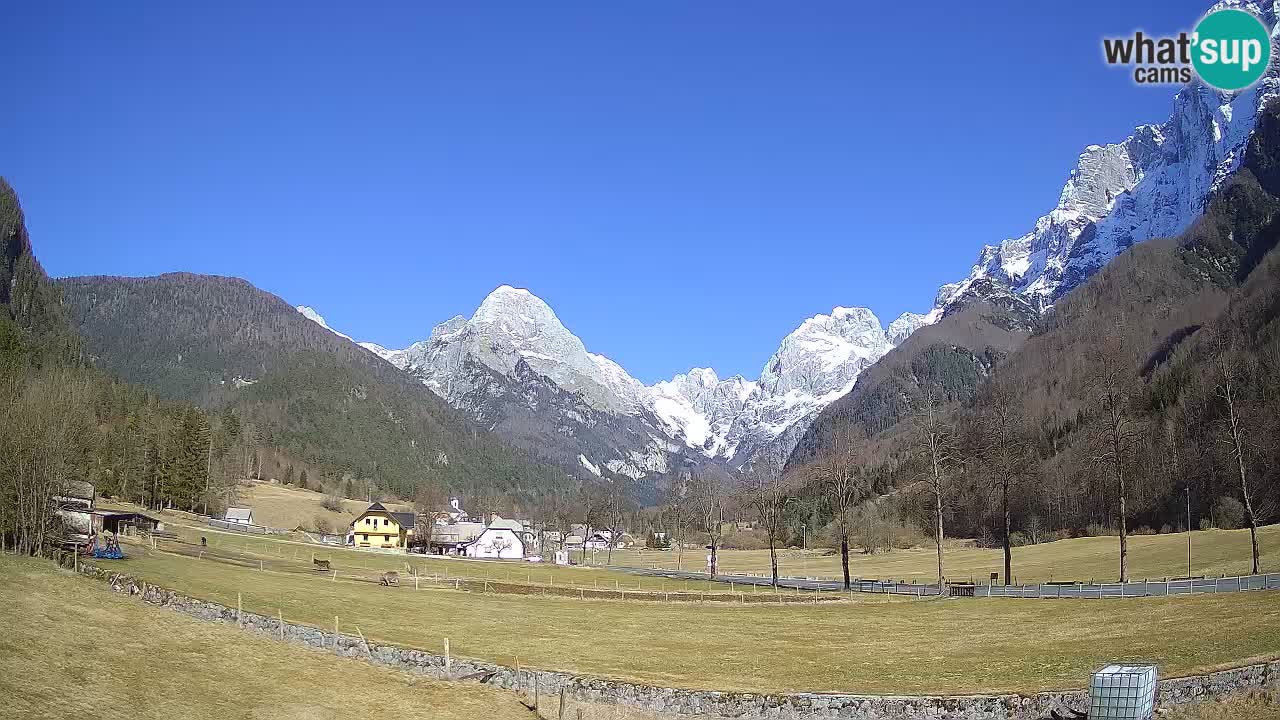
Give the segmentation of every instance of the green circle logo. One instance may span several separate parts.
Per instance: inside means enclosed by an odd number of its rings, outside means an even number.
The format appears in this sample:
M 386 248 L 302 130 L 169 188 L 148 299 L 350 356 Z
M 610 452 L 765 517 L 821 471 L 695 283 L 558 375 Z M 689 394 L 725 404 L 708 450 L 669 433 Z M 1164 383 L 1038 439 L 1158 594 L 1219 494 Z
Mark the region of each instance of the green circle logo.
M 1272 49 L 1268 31 L 1264 24 L 1251 13 L 1236 9 L 1222 9 L 1206 15 L 1196 27 L 1193 41 L 1192 63 L 1202 81 L 1218 90 L 1233 91 L 1250 86 L 1261 78 L 1270 62 Z

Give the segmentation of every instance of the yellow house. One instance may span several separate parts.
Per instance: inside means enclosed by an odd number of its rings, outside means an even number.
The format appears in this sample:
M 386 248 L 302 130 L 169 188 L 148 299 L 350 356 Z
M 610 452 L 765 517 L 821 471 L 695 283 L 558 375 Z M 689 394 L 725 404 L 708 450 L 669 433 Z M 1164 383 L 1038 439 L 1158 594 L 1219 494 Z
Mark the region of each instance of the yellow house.
M 350 528 L 350 544 L 357 548 L 407 548 L 410 539 L 413 534 L 416 521 L 415 513 L 389 511 L 380 503 L 375 502 L 356 518 Z

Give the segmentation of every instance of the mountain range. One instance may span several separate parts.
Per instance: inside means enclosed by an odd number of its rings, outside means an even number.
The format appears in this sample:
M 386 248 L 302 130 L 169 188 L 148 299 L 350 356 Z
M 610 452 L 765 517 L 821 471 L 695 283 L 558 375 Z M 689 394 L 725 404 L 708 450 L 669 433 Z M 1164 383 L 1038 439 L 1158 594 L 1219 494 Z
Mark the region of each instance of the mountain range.
M 549 441 L 541 427 L 555 427 L 551 442 L 593 475 L 614 474 L 636 479 L 665 474 L 680 466 L 715 460 L 738 468 L 761 460 L 780 467 L 811 420 L 822 408 L 851 389 L 859 374 L 924 323 L 925 315 L 906 313 L 885 327 L 869 309 L 839 307 L 806 320 L 783 340 L 754 381 L 737 376 L 722 379 L 710 368 L 696 368 L 647 387 L 606 356 L 588 351 L 582 340 L 567 329 L 544 301 L 526 290 L 504 285 L 489 293 L 470 318 L 456 316 L 435 327 L 428 338 L 401 349 L 388 349 L 372 343 L 360 344 L 412 376 L 453 405 L 522 445 Z M 314 309 L 300 305 L 298 312 L 335 333 Z
M 1259 111 L 1280 89 L 1274 69 L 1258 85 L 1237 94 L 1223 93 L 1193 82 L 1175 95 L 1172 114 L 1164 123 L 1138 126 L 1130 137 L 1116 143 L 1085 147 L 1067 178 L 1055 205 L 1023 234 L 983 247 L 967 277 L 939 288 L 929 314 L 905 312 L 886 326 L 867 308 L 843 307 L 806 319 L 779 344 L 756 378 L 720 377 L 712 368 L 698 367 L 647 387 L 606 356 L 590 352 L 582 340 L 565 327 L 546 303 L 528 291 L 503 285 L 486 296 L 470 319 L 457 316 L 437 325 L 427 338 L 400 350 L 360 343 L 490 429 L 516 443 L 571 461 L 590 473 L 640 479 L 703 462 L 720 462 L 739 469 L 759 462 L 782 467 L 821 412 L 853 389 L 862 373 L 917 331 L 976 304 L 1003 308 L 1001 323 L 1026 333 L 1058 301 L 1130 247 L 1150 239 L 1177 235 L 1203 213 L 1209 197 L 1238 167 Z M 1278 5 L 1225 1 L 1217 6 L 1245 7 L 1274 27 Z M 311 307 L 299 306 L 298 311 L 329 330 L 323 318 Z

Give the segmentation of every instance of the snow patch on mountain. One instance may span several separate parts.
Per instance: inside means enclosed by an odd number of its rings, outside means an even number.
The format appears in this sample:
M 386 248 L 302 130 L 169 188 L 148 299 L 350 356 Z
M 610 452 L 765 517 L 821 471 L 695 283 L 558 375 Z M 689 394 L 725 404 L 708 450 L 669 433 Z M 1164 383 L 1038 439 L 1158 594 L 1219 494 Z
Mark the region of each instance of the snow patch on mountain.
M 601 471 L 599 467 L 594 464 L 583 454 L 579 454 L 578 457 L 579 463 L 590 472 L 597 477 L 601 477 Z
M 781 464 L 820 410 L 851 390 L 859 374 L 925 323 L 925 315 L 906 312 L 885 329 L 873 312 L 865 308 L 835 307 L 831 313 L 812 316 L 784 338 L 753 383 L 738 376 L 721 381 L 711 369 L 697 368 L 650 387 L 656 413 L 691 445 L 709 456 L 727 459 L 739 465 L 761 460 Z
M 886 338 L 891 345 L 896 346 L 900 344 L 921 327 L 928 324 L 928 315 L 910 312 L 904 312 L 890 324 L 886 330 Z
M 319 325 L 326 330 L 347 340 L 352 340 L 351 337 L 336 330 L 330 327 L 325 320 L 316 310 L 309 306 L 303 306 L 301 305 L 294 308 L 305 317 Z
M 984 247 L 966 279 L 941 287 L 927 321 L 937 321 L 979 281 L 990 280 L 996 289 L 1006 287 L 1042 311 L 1135 243 L 1177 234 L 1186 229 L 1203 211 L 1209 195 L 1237 168 L 1259 109 L 1280 92 L 1275 64 L 1254 87 L 1235 93 L 1223 93 L 1194 81 L 1175 94 L 1171 117 L 1162 125 L 1141 125 L 1123 142 L 1085 147 L 1069 175 L 1055 207 L 1022 236 Z M 1280 28 L 1275 27 L 1280 3 L 1229 0 L 1215 4 L 1212 8 L 1235 7 L 1254 13 L 1270 27 L 1273 46 L 1280 38 Z

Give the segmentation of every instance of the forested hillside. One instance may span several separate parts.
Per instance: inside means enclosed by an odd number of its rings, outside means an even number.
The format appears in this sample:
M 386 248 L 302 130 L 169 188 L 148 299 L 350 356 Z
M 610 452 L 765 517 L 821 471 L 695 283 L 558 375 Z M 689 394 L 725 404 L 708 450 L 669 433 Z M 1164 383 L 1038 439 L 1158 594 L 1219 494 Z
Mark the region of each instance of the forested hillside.
M 58 535 L 58 519 L 49 500 L 73 482 L 91 481 L 100 491 L 150 504 L 195 508 L 226 495 L 211 473 L 209 422 L 195 407 L 160 402 L 145 392 L 112 379 L 84 364 L 80 341 L 70 324 L 57 289 L 34 256 L 16 193 L 0 179 L 0 352 L 0 505 L 0 546 L 38 553 Z
M 79 351 L 79 343 L 60 304 L 58 295 L 32 251 L 22 211 L 15 192 L 5 179 L 0 178 L 0 369 L 11 375 L 26 367 L 39 367 L 72 361 Z
M 1059 529 L 1077 532 L 1120 532 L 1185 526 L 1189 500 L 1193 524 L 1244 525 L 1275 519 L 1280 492 L 1280 330 L 1277 325 L 1280 294 L 1280 113 L 1274 104 L 1261 116 L 1240 169 L 1212 197 L 1202 218 L 1179 238 L 1151 241 L 1132 248 L 1064 298 L 1026 333 L 1019 327 L 1027 316 L 1017 307 L 976 303 L 920 332 L 862 376 L 851 393 L 825 410 L 791 458 L 788 469 L 799 477 L 816 478 L 841 456 L 857 467 L 863 499 L 890 492 L 901 513 L 918 517 L 923 528 L 934 525 L 934 488 L 940 489 L 946 534 L 1026 541 Z
M 231 409 L 243 420 L 254 445 L 282 449 L 290 466 L 308 467 L 331 481 L 346 477 L 409 498 L 425 485 L 465 492 L 498 492 L 519 503 L 567 482 L 566 472 L 534 461 L 471 425 L 432 392 L 371 353 L 309 321 L 286 302 L 239 279 L 178 273 L 149 278 L 88 277 L 59 280 L 72 318 L 95 365 L 153 391 L 165 399 L 193 403 L 216 413 Z

